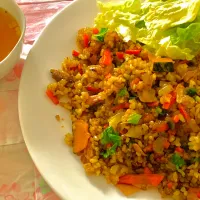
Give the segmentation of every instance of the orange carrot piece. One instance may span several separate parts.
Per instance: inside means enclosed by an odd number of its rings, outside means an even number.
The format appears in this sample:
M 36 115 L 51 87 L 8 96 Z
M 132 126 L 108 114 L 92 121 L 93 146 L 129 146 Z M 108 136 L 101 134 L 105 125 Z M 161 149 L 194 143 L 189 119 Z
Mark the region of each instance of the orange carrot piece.
M 174 123 L 178 123 L 180 119 L 179 116 L 180 115 L 175 115 L 173 118 Z
M 169 141 L 167 141 L 167 138 L 165 142 L 164 140 L 164 148 L 167 149 L 168 149 L 170 145 Z
M 184 151 L 185 150 L 180 147 L 176 147 L 175 151 L 179 153 L 183 153 Z
M 125 175 L 119 178 L 119 182 L 117 183 L 122 184 L 135 185 L 142 184 L 147 185 L 158 186 L 161 182 L 163 180 L 164 176 L 159 174 L 129 174 Z
M 48 90 L 46 90 L 46 94 L 51 100 L 55 105 L 59 104 L 59 101 L 57 97 L 55 96 L 54 95 L 52 91 Z
M 161 123 L 163 124 L 159 124 L 156 128 L 156 131 L 159 132 L 164 132 L 168 130 L 169 128 L 168 124 L 166 123 Z
M 84 44 L 84 48 L 90 47 L 89 46 L 89 35 L 88 34 L 84 34 L 83 37 Z
M 138 192 L 139 190 L 140 192 L 140 188 L 130 185 L 122 184 L 117 184 L 116 186 L 125 196 L 129 196 Z
M 188 123 L 190 121 L 190 117 L 185 108 L 182 104 L 179 104 L 178 107 L 180 112 L 183 116 Z
M 88 123 L 84 122 L 86 121 L 80 120 L 78 120 L 74 122 L 74 128 L 75 126 L 73 134 L 74 137 L 73 140 L 73 149 L 74 153 L 77 153 L 83 150 L 87 147 L 88 141 L 88 140 L 90 137 L 90 135 L 88 131 Z
M 147 167 L 145 167 L 144 170 L 144 174 L 152 174 L 151 170 Z
M 187 200 L 198 200 L 200 197 L 200 188 L 189 188 L 188 193 L 188 195 Z
M 147 146 L 143 149 L 144 151 L 145 152 L 149 152 L 153 151 L 153 145 L 151 144 Z

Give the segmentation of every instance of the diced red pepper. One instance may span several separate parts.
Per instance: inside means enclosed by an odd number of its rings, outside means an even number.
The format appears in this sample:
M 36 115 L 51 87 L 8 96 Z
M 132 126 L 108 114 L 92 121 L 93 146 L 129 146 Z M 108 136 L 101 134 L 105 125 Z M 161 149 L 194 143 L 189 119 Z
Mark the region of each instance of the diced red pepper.
M 182 104 L 179 104 L 178 107 L 180 112 L 183 116 L 188 123 L 190 121 L 190 117 L 186 110 Z
M 46 90 L 46 94 L 51 100 L 55 105 L 59 104 L 59 101 L 57 97 L 55 96 L 54 95 L 52 91 L 48 90 Z
M 82 76 L 83 72 L 83 69 L 81 64 L 79 64 L 78 67 L 78 71 Z
M 160 104 L 159 103 L 158 101 L 155 102 L 147 103 L 147 106 L 152 107 L 156 107 Z
M 98 34 L 99 32 L 98 28 L 93 28 L 93 34 Z
M 180 147 L 176 147 L 175 151 L 179 153 L 183 153 L 184 151 L 185 150 Z
M 88 86 L 85 88 L 89 91 L 96 93 L 98 93 L 102 91 L 100 88 L 95 88 L 91 86 Z
M 156 131 L 159 132 L 164 132 L 168 130 L 169 128 L 168 124 L 166 123 L 160 123 L 162 124 L 158 124 L 156 128 Z
M 179 116 L 180 115 L 175 115 L 173 118 L 174 123 L 178 123 L 180 119 Z
M 125 51 L 126 54 L 133 55 L 139 55 L 141 51 L 141 50 L 138 49 L 134 50 L 129 49 Z
M 144 174 L 152 174 L 151 170 L 147 167 L 145 167 L 144 170 Z
M 108 66 L 112 64 L 112 58 L 111 53 L 109 49 L 105 49 L 103 53 L 103 55 L 101 59 L 100 58 L 100 63 L 104 65 Z
M 78 57 L 80 53 L 78 51 L 74 50 L 73 49 L 72 54 L 74 57 Z
M 113 107 L 112 108 L 113 112 L 114 111 L 122 109 L 126 109 L 124 108 L 128 109 L 129 107 L 129 103 L 122 103 L 117 105 Z
M 84 34 L 83 37 L 84 42 L 84 46 L 85 48 L 89 47 L 89 35 L 88 34 Z
M 170 183 L 167 183 L 167 187 L 170 189 L 172 189 L 173 185 L 172 182 L 168 182 Z
M 124 53 L 122 52 L 116 52 L 116 57 L 117 55 L 118 59 L 124 59 Z

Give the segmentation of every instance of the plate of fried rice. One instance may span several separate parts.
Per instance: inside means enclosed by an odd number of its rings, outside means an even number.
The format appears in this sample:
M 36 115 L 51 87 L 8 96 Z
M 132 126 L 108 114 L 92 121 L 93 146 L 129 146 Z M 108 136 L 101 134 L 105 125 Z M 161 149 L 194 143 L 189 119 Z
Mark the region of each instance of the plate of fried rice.
M 186 1 L 178 0 L 175 5 L 172 0 L 168 1 L 147 0 L 143 2 L 139 0 L 128 0 L 120 2 L 98 2 L 91 0 L 89 4 L 82 0 L 77 0 L 56 15 L 38 38 L 28 56 L 22 76 L 19 95 L 19 112 L 21 127 L 27 147 L 33 160 L 47 182 L 62 199 L 71 200 L 81 199 L 86 200 L 112 200 L 116 199 L 155 200 L 167 199 L 182 200 L 200 200 L 200 99 L 199 36 L 200 22 L 199 16 L 200 0 Z

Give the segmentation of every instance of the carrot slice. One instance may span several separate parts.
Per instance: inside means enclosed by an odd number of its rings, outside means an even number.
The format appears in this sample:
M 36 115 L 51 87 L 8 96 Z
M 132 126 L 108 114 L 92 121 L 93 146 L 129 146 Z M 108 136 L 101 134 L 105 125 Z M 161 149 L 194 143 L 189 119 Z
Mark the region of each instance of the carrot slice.
M 48 90 L 46 90 L 46 94 L 51 100 L 55 105 L 59 104 L 59 101 L 57 97 L 55 96 L 54 95 L 52 91 Z
M 156 127 L 156 131 L 159 132 L 164 132 L 168 130 L 169 128 L 168 124 L 166 123 L 162 123 L 160 124 Z
M 179 104 L 178 107 L 180 111 L 180 112 L 184 117 L 187 122 L 188 122 L 190 121 L 190 117 L 185 108 L 182 104 Z
M 142 184 L 147 185 L 158 186 L 160 184 L 164 177 L 163 175 L 155 174 L 129 174 L 125 175 L 119 178 L 119 182 L 117 183 L 122 184 L 135 185 Z
M 117 184 L 116 186 L 125 196 L 129 196 L 133 194 L 138 192 L 139 190 L 140 192 L 140 188 L 130 185 L 122 184 Z
M 152 174 L 151 170 L 147 167 L 145 167 L 144 170 L 144 174 Z
M 73 149 L 74 153 L 77 153 L 83 150 L 87 147 L 88 141 L 88 140 L 90 137 L 90 135 L 88 131 L 88 125 L 85 121 L 81 120 L 77 120 L 76 122 L 75 120 L 74 127 L 75 127 L 74 129 L 73 136 L 74 134 L 73 145 Z

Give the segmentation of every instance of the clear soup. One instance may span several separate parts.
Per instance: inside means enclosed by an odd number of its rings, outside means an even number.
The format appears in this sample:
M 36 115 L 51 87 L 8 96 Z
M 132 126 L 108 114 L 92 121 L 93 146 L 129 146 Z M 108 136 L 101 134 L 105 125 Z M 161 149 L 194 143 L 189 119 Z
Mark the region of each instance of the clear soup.
M 20 37 L 21 33 L 21 31 L 19 25 L 13 16 L 11 15 L 5 10 L 1 8 L 0 9 L 0 62 L 5 58 L 6 58 L 9 53 L 10 53 L 17 43 Z

